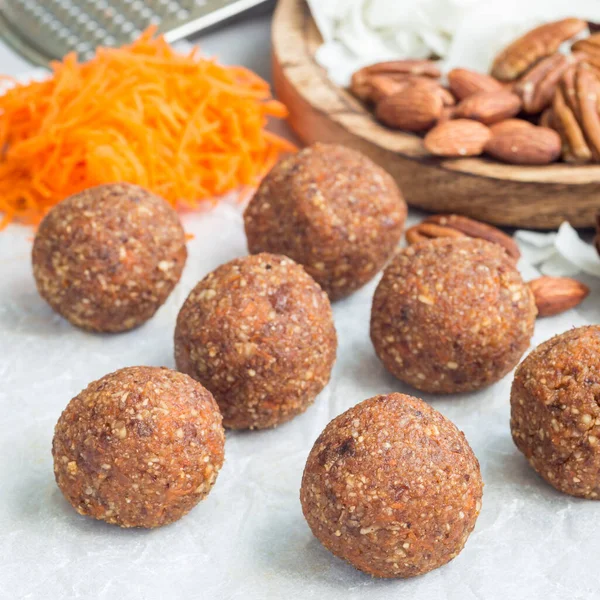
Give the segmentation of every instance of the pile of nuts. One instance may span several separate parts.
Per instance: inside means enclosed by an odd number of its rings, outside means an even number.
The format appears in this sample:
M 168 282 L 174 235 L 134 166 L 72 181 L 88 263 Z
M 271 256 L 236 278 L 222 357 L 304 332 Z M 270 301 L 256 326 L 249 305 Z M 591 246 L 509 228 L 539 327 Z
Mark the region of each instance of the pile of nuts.
M 432 155 L 448 157 L 478 156 L 484 153 L 500 161 L 521 165 L 545 165 L 561 159 L 570 163 L 600 162 L 600 32 L 576 41 L 568 54 L 559 53 L 559 47 L 585 30 L 589 24 L 581 19 L 570 18 L 538 26 L 513 42 L 496 57 L 489 75 L 458 68 L 447 73 L 448 87 L 440 82 L 441 73 L 435 62 L 428 60 L 402 60 L 379 63 L 360 69 L 353 76 L 350 88 L 354 95 L 373 107 L 378 120 L 391 128 L 424 134 L 424 146 Z

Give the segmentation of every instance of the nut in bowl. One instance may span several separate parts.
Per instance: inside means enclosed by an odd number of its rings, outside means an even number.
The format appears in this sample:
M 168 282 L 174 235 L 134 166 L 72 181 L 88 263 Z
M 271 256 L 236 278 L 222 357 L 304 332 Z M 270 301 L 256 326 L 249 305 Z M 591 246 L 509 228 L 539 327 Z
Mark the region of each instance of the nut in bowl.
M 513 42 L 495 58 L 490 75 L 456 67 L 447 74 L 448 89 L 439 81 L 440 73 L 433 61 L 397 61 L 372 65 L 354 73 L 351 90 L 358 98 L 373 104 L 376 118 L 390 128 L 425 134 L 424 147 L 432 155 L 450 158 L 485 155 L 498 161 L 518 165 L 546 165 L 561 160 L 571 163 L 600 162 L 600 115 L 599 111 L 600 79 L 600 33 L 575 41 L 570 54 L 559 53 L 559 46 L 585 30 L 588 24 L 581 19 L 569 18 L 536 27 Z M 475 126 L 474 122 L 490 126 L 495 124 L 499 127 L 491 131 Z M 387 77 L 387 85 L 376 78 Z M 511 131 L 502 126 L 509 121 Z M 516 122 L 523 124 L 517 130 Z
M 290 109 L 290 125 L 306 145 L 318 142 L 339 143 L 359 150 L 390 173 L 400 186 L 410 205 L 432 213 L 454 212 L 497 225 L 531 229 L 555 229 L 566 219 L 575 227 L 592 227 L 600 201 L 600 166 L 582 169 L 567 163 L 562 136 L 558 158 L 556 153 L 558 128 L 554 121 L 552 106 L 556 79 L 585 63 L 581 49 L 569 52 L 572 41 L 559 42 L 561 57 L 555 59 L 556 50 L 546 51 L 514 81 L 501 81 L 491 75 L 485 65 L 494 36 L 480 36 L 481 54 L 473 39 L 465 48 L 472 52 L 472 61 L 449 60 L 447 69 L 442 61 L 422 59 L 427 55 L 366 66 L 350 85 L 351 66 L 348 62 L 347 78 L 330 67 L 328 79 L 323 70 L 325 58 L 318 50 L 329 43 L 303 9 L 300 0 L 282 0 L 275 16 L 274 39 L 274 82 L 279 97 Z M 502 158 L 491 156 L 478 138 L 474 142 L 453 125 L 448 143 L 445 129 L 441 130 L 443 144 L 438 152 L 435 145 L 428 149 L 423 142 L 427 134 L 439 125 L 463 119 L 457 108 L 472 95 L 499 94 L 524 107 L 510 119 L 510 128 L 516 120 L 524 127 L 547 127 L 556 133 L 540 133 L 543 140 L 550 139 L 550 147 L 519 149 L 516 155 L 501 148 Z M 407 97 L 426 98 L 421 105 L 405 110 L 398 116 L 398 103 L 404 108 Z M 496 115 L 487 127 L 493 131 L 499 122 Z M 583 30 L 576 36 L 589 36 L 589 31 Z M 417 62 L 419 74 L 410 71 Z M 311 26 L 303 28 L 307 16 Z M 403 121 L 408 121 L 405 129 L 399 128 Z M 356 89 L 357 78 L 363 89 Z M 468 147 L 460 137 L 470 142 Z

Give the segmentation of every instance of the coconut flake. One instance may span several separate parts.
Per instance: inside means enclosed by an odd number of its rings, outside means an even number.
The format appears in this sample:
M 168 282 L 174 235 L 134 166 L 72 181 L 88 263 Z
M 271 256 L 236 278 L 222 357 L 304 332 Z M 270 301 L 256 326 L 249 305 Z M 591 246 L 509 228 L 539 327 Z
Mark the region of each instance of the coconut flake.
M 594 246 L 581 239 L 575 230 L 569 223 L 565 222 L 560 227 L 558 232 L 542 233 L 520 230 L 515 233 L 515 238 L 519 244 L 522 255 L 522 262 L 536 267 L 542 274 L 550 276 L 564 276 L 571 277 L 581 272 L 598 277 L 600 277 L 600 258 Z
M 348 86 L 352 72 L 365 65 L 384 60 L 437 56 L 444 60 L 441 67 L 445 70 L 458 66 L 487 72 L 494 57 L 504 46 L 536 25 L 561 18 L 573 16 L 600 22 L 600 2 L 596 0 L 527 0 L 502 0 L 413 0 L 409 2 L 382 0 L 307 0 L 324 41 L 324 49 L 317 53 L 316 59 L 328 72 L 333 81 L 342 86 Z
M 560 227 L 555 242 L 555 247 L 560 255 L 574 265 L 581 271 L 593 276 L 600 277 L 600 259 L 596 250 L 592 245 L 585 242 L 581 239 L 576 231 L 569 223 L 565 222 Z

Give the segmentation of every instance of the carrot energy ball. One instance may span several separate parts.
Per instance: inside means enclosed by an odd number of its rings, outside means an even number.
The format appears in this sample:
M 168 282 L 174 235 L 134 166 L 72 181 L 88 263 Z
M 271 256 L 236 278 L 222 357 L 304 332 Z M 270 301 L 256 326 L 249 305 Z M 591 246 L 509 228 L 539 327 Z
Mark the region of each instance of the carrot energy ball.
M 178 316 L 175 334 L 175 358 L 178 369 L 197 379 L 212 392 L 222 412 L 225 427 L 237 429 L 268 428 L 287 421 L 307 408 L 328 382 L 336 354 L 337 340 L 328 297 L 302 267 L 286 257 L 263 253 L 234 260 L 221 266 L 202 280 L 189 295 Z
M 565 493 L 584 498 L 600 499 L 600 326 L 588 326 L 570 330 L 540 345 L 521 363 L 516 372 L 511 394 L 511 429 L 514 442 L 536 471 L 555 488 Z
M 327 549 L 362 571 L 378 577 L 410 577 L 428 572 L 448 562 L 459 554 L 474 526 L 481 507 L 482 487 L 479 464 L 462 432 L 451 422 L 420 399 L 394 393 L 372 397 L 353 407 L 330 422 L 314 444 L 307 461 L 302 481 L 300 497 L 304 515 L 313 533 Z
M 40 225 L 34 241 L 32 258 L 34 275 L 39 292 L 52 308 L 73 324 L 88 330 L 104 332 L 118 332 L 133 328 L 147 321 L 165 301 L 179 280 L 187 256 L 184 232 L 175 211 L 163 200 L 140 187 L 128 184 L 110 184 L 89 189 L 69 197 L 51 209 Z
M 307 271 L 334 300 L 347 296 L 370 280 L 392 255 L 401 236 L 407 212 L 406 205 L 392 177 L 359 152 L 341 146 L 318 143 L 278 163 L 265 178 L 246 209 L 244 217 L 249 250 L 253 253 L 264 251 L 286 255 L 304 266 Z
M 386 269 L 374 295 L 371 318 L 371 337 L 377 354 L 389 371 L 401 380 L 420 390 L 433 393 L 452 393 L 476 390 L 498 381 L 515 366 L 529 345 L 537 312 L 532 293 L 522 280 L 513 261 L 501 246 L 486 241 L 466 238 L 440 238 L 419 243 L 402 250 Z
M 125 527 L 157 527 L 178 520 L 208 494 L 216 479 L 224 458 L 224 433 L 218 408 L 211 394 L 201 385 L 186 375 L 165 368 L 131 367 L 116 371 L 92 383 L 69 403 L 56 425 L 52 449 L 56 482 L 66 498 L 80 514 Z

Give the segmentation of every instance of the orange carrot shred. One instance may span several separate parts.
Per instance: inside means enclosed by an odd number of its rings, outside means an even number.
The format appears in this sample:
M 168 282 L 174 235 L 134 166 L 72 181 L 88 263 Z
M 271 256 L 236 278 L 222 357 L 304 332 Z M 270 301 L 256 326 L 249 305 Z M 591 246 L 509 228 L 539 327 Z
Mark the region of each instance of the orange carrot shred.
M 125 181 L 143 186 L 163 197 L 174 207 L 183 210 L 197 209 L 204 201 L 215 202 L 219 196 L 238 189 L 245 199 L 281 154 L 296 151 L 292 143 L 266 130 L 269 119 L 287 117 L 287 108 L 272 97 L 268 83 L 249 70 L 238 66 L 222 66 L 212 59 L 199 57 L 197 48 L 185 55 L 175 52 L 167 42 L 150 27 L 131 45 L 120 48 L 100 48 L 92 60 L 80 64 L 73 53 L 51 65 L 52 73 L 46 80 L 23 84 L 0 75 L 0 83 L 14 85 L 0 96 L 0 230 L 13 220 L 37 225 L 50 208 L 69 195 L 99 184 Z

